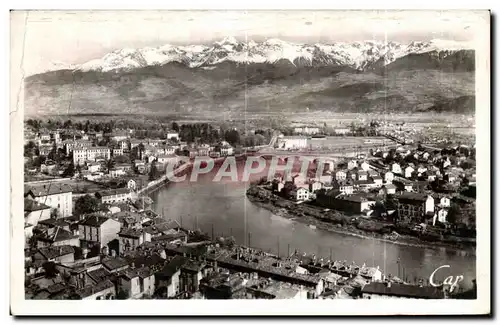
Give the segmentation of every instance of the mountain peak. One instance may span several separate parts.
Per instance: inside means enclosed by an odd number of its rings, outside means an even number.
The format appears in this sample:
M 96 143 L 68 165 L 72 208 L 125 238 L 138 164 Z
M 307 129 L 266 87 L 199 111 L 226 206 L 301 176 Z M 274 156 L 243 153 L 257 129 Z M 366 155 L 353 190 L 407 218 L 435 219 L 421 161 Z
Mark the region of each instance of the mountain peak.
M 164 45 L 156 48 L 148 47 L 140 49 L 127 48 L 116 50 L 105 55 L 100 59 L 95 59 L 78 66 L 77 70 L 115 71 L 130 70 L 142 67 L 165 64 L 171 62 L 180 62 L 192 68 L 217 65 L 223 62 L 246 63 L 273 63 L 284 59 L 293 64 L 300 62 L 300 64 L 327 66 L 332 64 L 345 66 L 359 70 L 367 70 L 375 66 L 386 65 L 390 64 L 396 60 L 410 54 L 419 54 L 436 51 L 440 52 L 444 51 L 443 56 L 456 51 L 472 48 L 470 44 L 451 40 L 413 41 L 406 44 L 393 41 L 367 40 L 348 43 L 344 42 L 330 43 L 331 44 L 317 43 L 312 45 L 295 43 L 275 38 L 269 38 L 262 42 L 256 42 L 252 40 L 241 42 L 231 35 L 219 41 L 214 42 L 212 46 L 200 45 L 188 45 L 184 46 Z

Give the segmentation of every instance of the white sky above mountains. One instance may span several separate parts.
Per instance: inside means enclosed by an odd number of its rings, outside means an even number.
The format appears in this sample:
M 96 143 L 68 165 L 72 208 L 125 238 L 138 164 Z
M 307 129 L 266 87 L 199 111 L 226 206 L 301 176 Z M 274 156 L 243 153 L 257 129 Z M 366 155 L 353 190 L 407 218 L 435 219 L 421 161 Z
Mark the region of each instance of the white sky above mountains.
M 24 69 L 27 75 L 50 70 L 59 65 L 64 66 L 83 63 L 89 60 L 101 57 L 111 51 L 122 48 L 136 48 L 169 44 L 206 44 L 231 35 L 241 41 L 249 40 L 262 41 L 268 38 L 277 38 L 287 41 L 302 43 L 328 43 L 341 41 L 348 42 L 370 40 L 406 42 L 439 39 L 472 42 L 477 32 L 478 24 L 486 15 L 471 11 L 289 11 L 101 11 L 93 12 L 31 11 L 26 19 L 26 12 L 14 12 L 13 15 L 23 16 L 17 21 L 26 21 L 26 31 L 24 35 Z

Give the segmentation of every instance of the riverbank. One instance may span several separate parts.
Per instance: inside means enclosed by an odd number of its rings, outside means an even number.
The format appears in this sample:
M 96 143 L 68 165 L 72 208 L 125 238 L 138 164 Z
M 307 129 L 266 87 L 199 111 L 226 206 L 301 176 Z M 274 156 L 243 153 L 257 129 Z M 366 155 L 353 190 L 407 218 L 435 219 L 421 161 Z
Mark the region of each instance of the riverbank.
M 443 248 L 457 251 L 474 249 L 474 245 L 467 243 L 463 243 L 435 241 L 431 242 L 412 236 L 393 233 L 389 234 L 383 234 L 373 231 L 369 231 L 360 229 L 350 221 L 356 217 L 346 216 L 340 216 L 331 222 L 321 220 L 316 213 L 312 212 L 313 208 L 301 206 L 273 195 L 269 198 L 264 198 L 251 189 L 247 193 L 247 198 L 254 204 L 270 211 L 275 215 L 299 222 L 326 231 L 367 239 L 372 239 L 393 244 L 423 248 L 436 249 Z M 320 209 L 316 209 L 318 213 L 322 213 Z

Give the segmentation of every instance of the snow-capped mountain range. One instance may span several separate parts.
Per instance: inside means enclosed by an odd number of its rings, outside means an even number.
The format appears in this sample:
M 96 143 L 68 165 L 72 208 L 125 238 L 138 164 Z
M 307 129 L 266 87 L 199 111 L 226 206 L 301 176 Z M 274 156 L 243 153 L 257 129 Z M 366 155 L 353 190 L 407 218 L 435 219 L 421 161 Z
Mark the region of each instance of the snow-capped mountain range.
M 191 68 L 198 68 L 211 69 L 218 64 L 225 62 L 232 62 L 240 64 L 261 63 L 275 63 L 281 60 L 286 60 L 295 65 L 313 65 L 318 66 L 333 65 L 346 66 L 358 70 L 366 70 L 372 67 L 388 65 L 398 59 L 411 54 L 420 54 L 430 52 L 436 53 L 441 58 L 460 50 L 468 50 L 473 48 L 470 44 L 443 40 L 434 40 L 427 42 L 415 41 L 405 44 L 395 42 L 369 41 L 346 43 L 341 42 L 328 44 L 300 44 L 288 42 L 277 39 L 269 39 L 260 43 L 254 41 L 242 42 L 237 40 L 233 37 L 228 37 L 209 45 L 194 45 L 182 46 L 166 45 L 158 47 L 149 47 L 138 49 L 125 48 L 111 52 L 99 59 L 95 59 L 77 66 L 66 66 L 67 69 L 79 71 L 98 71 L 103 72 L 118 71 L 126 71 L 149 66 L 161 65 L 173 62 L 179 62 Z M 55 67 L 62 68 L 62 64 L 58 63 Z

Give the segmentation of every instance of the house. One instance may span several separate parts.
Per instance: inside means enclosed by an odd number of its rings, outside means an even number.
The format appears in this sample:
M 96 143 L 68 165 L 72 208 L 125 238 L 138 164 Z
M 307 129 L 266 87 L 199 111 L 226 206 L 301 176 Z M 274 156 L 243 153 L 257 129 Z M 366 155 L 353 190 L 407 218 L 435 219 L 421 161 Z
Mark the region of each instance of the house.
M 32 200 L 28 198 L 24 198 L 24 222 L 36 227 L 39 221 L 48 219 L 51 217 L 50 212 L 50 207 L 42 203 Z
M 100 171 L 101 169 L 101 164 L 94 162 L 90 162 L 88 163 L 87 164 L 87 168 L 90 173 L 95 173 Z
M 193 148 L 189 148 L 187 149 L 188 157 L 191 158 L 195 158 L 198 154 L 198 150 L 197 150 Z
M 119 287 L 119 292 L 121 291 L 127 294 L 127 298 L 138 299 L 147 296 L 151 297 L 155 291 L 155 276 L 152 268 L 146 266 L 138 268 L 131 267 L 121 272 L 121 273 L 118 279 Z
M 197 292 L 199 289 L 200 282 L 202 278 L 206 275 L 206 263 L 202 261 L 196 261 L 188 260 L 185 264 L 181 266 L 180 283 L 180 290 L 184 292 Z
M 59 246 L 49 246 L 38 248 L 38 249 L 34 256 L 34 260 L 62 263 L 73 263 L 75 259 L 74 260 L 74 255 L 75 251 L 73 246 L 67 245 L 63 245 Z
M 367 181 L 368 179 L 368 173 L 366 171 L 362 170 L 360 170 L 359 172 L 358 170 L 357 176 L 357 180 L 362 181 Z
M 384 179 L 385 183 L 392 183 L 394 179 L 394 173 L 390 171 L 387 171 L 384 175 Z
M 344 194 L 353 194 L 354 190 L 354 186 L 353 186 L 352 182 L 344 181 L 337 181 L 332 184 L 334 189 L 336 189 Z
M 390 298 L 405 299 L 444 299 L 444 292 L 439 288 L 428 286 L 411 285 L 407 284 L 387 282 L 372 282 L 365 285 L 361 290 L 361 294 L 364 299 L 386 299 Z
M 335 178 L 338 182 L 340 180 L 345 180 L 347 176 L 346 172 L 342 170 L 340 170 L 335 173 Z
M 310 193 L 315 193 L 316 191 L 321 189 L 323 184 L 321 182 L 317 181 L 311 181 L 309 185 L 309 189 Z
M 123 228 L 118 232 L 119 246 L 119 250 L 120 254 L 130 251 L 135 250 L 137 247 L 145 242 L 151 242 L 151 234 L 148 232 L 141 229 Z
M 443 179 L 449 183 L 454 183 L 457 179 L 456 175 L 455 175 L 452 173 L 447 173 L 445 174 Z
M 400 165 L 398 163 L 394 163 L 391 165 L 391 169 L 392 173 L 397 174 L 402 174 L 402 170 Z
M 137 184 L 135 180 L 131 179 L 127 182 L 127 189 L 132 190 L 130 191 L 135 191 L 137 188 Z
M 180 291 L 180 280 L 181 268 L 188 262 L 188 258 L 181 256 L 176 256 L 164 265 L 163 269 L 155 274 L 156 286 L 157 288 L 161 287 L 165 287 L 165 294 L 166 298 L 175 297 Z
M 446 208 L 440 208 L 442 209 L 438 209 L 436 214 L 434 216 L 433 221 L 433 225 L 435 225 L 436 221 L 436 220 L 442 223 L 446 223 L 447 221 L 448 209 Z
M 422 157 L 424 160 L 428 160 L 430 158 L 430 154 L 428 152 L 424 152 L 422 155 Z
M 350 131 L 350 129 L 348 128 L 335 128 L 334 131 L 336 135 L 345 135 L 349 133 Z
M 126 175 L 126 172 L 124 170 L 120 169 L 118 169 L 114 168 L 114 169 L 109 170 L 109 177 L 115 178 Z
M 322 206 L 328 208 L 332 208 L 340 211 L 344 211 L 354 213 L 361 213 L 367 210 L 371 210 L 371 206 L 375 204 L 375 200 L 373 200 L 365 196 L 359 195 L 346 195 L 339 192 L 335 190 L 332 190 L 325 193 L 319 192 L 316 199 L 317 203 Z
M 360 268 L 359 273 L 359 275 L 367 280 L 372 281 L 382 281 L 382 273 L 379 267 L 368 267 L 364 265 Z
M 224 145 L 220 147 L 220 152 L 221 156 L 230 156 L 234 154 L 234 150 L 232 146 L 228 145 Z
M 300 187 L 296 189 L 291 191 L 290 194 L 291 198 L 297 201 L 304 201 L 309 200 L 310 194 L 309 190 L 304 187 Z
M 96 193 L 95 195 L 97 199 L 98 199 L 103 203 L 108 203 L 106 204 L 121 202 L 125 202 L 131 199 L 131 193 L 129 189 L 127 188 L 121 188 L 117 189 L 113 189 L 101 191 Z
M 411 178 L 413 174 L 413 173 L 415 170 L 413 167 L 409 166 L 407 166 L 404 171 L 404 174 L 406 178 Z
M 83 288 L 77 290 L 77 295 L 83 300 L 113 300 L 116 298 L 116 294 L 115 285 L 110 280 L 106 280 L 99 283 L 95 284 L 88 285 Z
M 123 152 L 127 151 L 128 153 L 129 147 L 129 142 L 127 140 L 123 140 L 119 142 L 119 145 L 122 150 L 122 152 Z
M 129 268 L 129 263 L 125 258 L 117 257 L 106 257 L 101 260 L 101 261 L 103 268 L 107 270 L 108 272 L 113 273 L 117 273 L 126 269 Z
M 289 150 L 306 148 L 308 142 L 307 137 L 303 136 L 279 136 L 277 142 L 277 147 L 280 149 Z
M 311 135 L 319 133 L 319 128 L 317 127 L 310 127 L 306 126 L 304 127 L 296 127 L 294 128 L 294 132 L 297 134 L 304 134 Z
M 433 216 L 434 214 L 434 200 L 432 196 L 416 193 L 402 193 L 398 198 L 398 215 L 399 221 L 406 222 L 418 223 L 423 222 L 425 217 L 430 215 Z
M 157 161 L 165 166 L 170 165 L 175 166 L 178 162 L 178 156 L 174 154 L 171 154 L 167 155 L 161 155 L 157 157 Z
M 72 190 L 71 186 L 63 183 L 59 184 L 55 183 L 50 184 L 30 186 L 25 196 L 30 199 L 48 206 L 56 210 L 57 216 L 63 218 L 68 217 L 72 215 Z
M 450 198 L 444 196 L 439 199 L 439 203 L 437 205 L 443 208 L 449 208 L 451 203 L 450 202 Z
M 347 166 L 349 170 L 351 170 L 358 167 L 358 164 L 356 160 L 349 160 Z
M 103 159 L 108 160 L 111 158 L 110 149 L 107 147 L 87 147 L 85 148 L 73 149 L 73 161 L 75 165 L 83 165 L 84 162 L 88 160 L 91 161 L 96 161 L 99 159 Z
M 168 132 L 167 135 L 167 139 L 169 140 L 174 139 L 178 140 L 180 139 L 179 137 L 179 133 L 177 132 Z
M 119 147 L 121 148 L 114 148 L 112 151 L 112 153 L 113 157 L 120 156 L 124 154 L 124 152 L 123 148 Z
M 87 248 L 91 248 L 97 245 L 100 249 L 107 246 L 110 242 L 118 238 L 118 232 L 120 232 L 121 224 L 117 221 L 113 219 L 107 217 L 95 215 L 90 215 L 79 224 L 79 236 L 82 247 Z
M 387 184 L 382 187 L 382 191 L 386 194 L 395 194 L 396 192 L 396 186 L 392 184 Z
M 370 165 L 366 162 L 363 162 L 360 166 L 362 170 L 367 171 L 371 170 L 370 169 Z
M 198 156 L 208 157 L 210 153 L 210 147 L 200 146 L 202 147 L 198 147 Z
M 417 172 L 417 173 L 421 174 L 426 172 L 427 170 L 428 169 L 424 166 L 420 165 L 419 167 L 418 165 Z
M 36 235 L 37 245 L 38 248 L 49 246 L 59 246 L 68 245 L 73 246 L 80 247 L 79 235 L 78 235 L 59 226 L 44 229 L 42 233 Z

